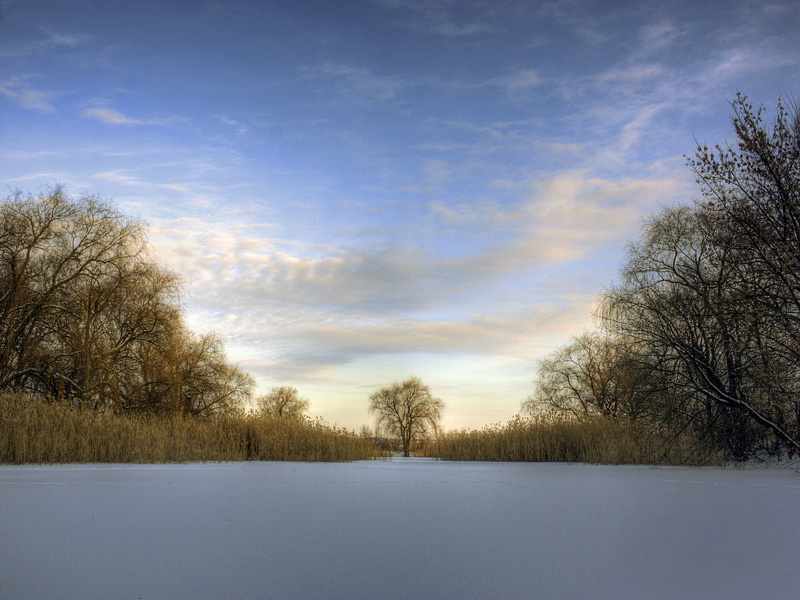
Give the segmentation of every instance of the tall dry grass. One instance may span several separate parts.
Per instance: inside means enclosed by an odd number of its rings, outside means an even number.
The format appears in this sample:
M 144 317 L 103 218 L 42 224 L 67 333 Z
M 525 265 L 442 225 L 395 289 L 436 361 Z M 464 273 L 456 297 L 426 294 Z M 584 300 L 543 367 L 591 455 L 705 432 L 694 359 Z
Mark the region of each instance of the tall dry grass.
M 481 429 L 444 434 L 424 449 L 424 455 L 449 460 L 476 461 L 580 462 L 603 464 L 669 464 L 696 465 L 717 464 L 711 457 L 698 453 L 696 445 L 687 440 L 669 440 L 650 427 L 629 422 L 604 419 L 585 421 L 554 420 L 543 418 L 524 418 L 518 417 L 503 425 L 488 426 Z
M 191 418 L 122 414 L 78 409 L 9 394 L 0 394 L 0 463 L 11 464 L 38 463 L 148 463 L 258 460 L 297 461 L 352 461 L 380 456 L 380 451 L 373 443 L 345 430 L 328 425 L 320 421 L 270 419 L 251 415 L 221 418 Z

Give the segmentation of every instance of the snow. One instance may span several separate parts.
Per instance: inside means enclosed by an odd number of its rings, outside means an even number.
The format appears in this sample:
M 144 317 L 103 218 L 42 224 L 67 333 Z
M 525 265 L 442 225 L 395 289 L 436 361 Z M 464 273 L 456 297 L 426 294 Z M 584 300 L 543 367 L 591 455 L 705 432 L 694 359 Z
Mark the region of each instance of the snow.
M 590 466 L 579 464 L 477 463 L 395 459 L 341 464 L 297 463 L 236 463 L 177 465 L 0 466 L 0 598 L 6 599 L 330 599 L 549 599 L 589 598 L 710 599 L 797 598 L 800 557 L 800 475 L 790 469 L 719 469 Z

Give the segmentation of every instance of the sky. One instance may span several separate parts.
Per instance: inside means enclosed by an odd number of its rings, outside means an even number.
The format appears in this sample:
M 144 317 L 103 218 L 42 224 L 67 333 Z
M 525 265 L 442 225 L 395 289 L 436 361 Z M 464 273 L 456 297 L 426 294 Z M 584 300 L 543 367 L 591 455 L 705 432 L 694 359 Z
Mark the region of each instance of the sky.
M 191 329 L 223 335 L 229 358 L 254 377 L 260 394 L 277 385 L 293 385 L 311 402 L 311 414 L 352 429 L 371 422 L 368 396 L 381 387 L 417 375 L 446 403 L 444 428 L 477 427 L 510 419 L 533 389 L 538 360 L 595 324 L 593 314 L 603 290 L 615 281 L 629 242 L 658 207 L 690 201 L 700 195 L 685 161 L 697 142 L 734 143 L 729 104 L 739 90 L 773 115 L 777 99 L 800 95 L 800 2 L 557 0 L 172 1 L 0 0 L 0 181 L 3 198 L 16 190 L 36 194 L 60 183 L 71 194 L 97 194 L 126 214 L 148 221 L 154 256 L 184 278 L 186 316 Z

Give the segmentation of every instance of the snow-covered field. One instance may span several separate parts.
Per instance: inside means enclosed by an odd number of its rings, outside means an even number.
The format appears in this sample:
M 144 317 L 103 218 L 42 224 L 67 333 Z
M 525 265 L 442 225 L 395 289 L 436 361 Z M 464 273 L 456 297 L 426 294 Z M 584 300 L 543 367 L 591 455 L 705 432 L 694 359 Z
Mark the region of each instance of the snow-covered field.
M 347 464 L 243 463 L 180 465 L 93 465 L 0 467 L 0 598 L 5 600 L 52 599 L 362 599 L 598 599 L 747 599 L 800 597 L 800 475 L 790 469 L 738 470 L 594 466 L 574 464 L 467 463 L 398 459 Z

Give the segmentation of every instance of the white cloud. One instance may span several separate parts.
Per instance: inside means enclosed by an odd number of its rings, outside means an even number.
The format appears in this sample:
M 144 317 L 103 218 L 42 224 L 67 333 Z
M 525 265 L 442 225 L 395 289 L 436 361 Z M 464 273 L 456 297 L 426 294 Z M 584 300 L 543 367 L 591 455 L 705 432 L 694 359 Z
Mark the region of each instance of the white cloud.
M 394 99 L 402 89 L 409 85 L 399 77 L 377 75 L 367 69 L 339 63 L 325 62 L 315 66 L 302 68 L 300 72 L 304 79 L 336 83 L 342 85 L 342 90 L 362 100 L 375 100 L 386 101 Z
M 46 31 L 46 37 L 23 44 L 18 44 L 11 47 L 4 45 L 0 48 L 0 56 L 12 58 L 17 58 L 37 54 L 45 53 L 53 50 L 67 48 L 73 48 L 86 43 L 92 38 L 90 36 L 82 34 L 62 33 L 51 31 Z
M 140 179 L 131 175 L 112 171 L 108 172 L 97 173 L 91 176 L 93 179 L 106 181 L 127 186 L 150 189 L 162 189 L 175 192 L 188 193 L 192 190 L 189 185 L 180 183 L 158 183 L 148 180 Z
M 306 344 L 327 344 L 324 339 L 347 338 L 366 352 L 396 347 L 448 347 L 473 340 L 475 346 L 499 346 L 505 337 L 526 333 L 518 325 L 506 328 L 492 316 L 504 311 L 492 302 L 493 292 L 511 284 L 524 296 L 526 274 L 552 268 L 554 264 L 580 260 L 587 254 L 609 246 L 618 247 L 635 234 L 640 216 L 659 203 L 685 198 L 685 182 L 663 173 L 654 179 L 606 179 L 585 171 L 569 171 L 539 180 L 495 183 L 514 187 L 528 198 L 512 205 L 489 202 L 449 206 L 438 200 L 429 204 L 429 214 L 468 239 L 493 231 L 497 239 L 483 247 L 469 243 L 465 254 L 447 259 L 437 251 L 409 242 L 379 241 L 357 244 L 352 236 L 349 245 L 309 245 L 277 239 L 273 226 L 230 220 L 223 223 L 188 219 L 160 222 L 151 233 L 158 255 L 190 280 L 194 305 L 213 313 L 246 315 L 248 329 L 261 322 L 282 328 L 284 336 L 307 335 Z M 410 331 L 418 341 L 408 346 L 393 338 Z M 443 310 L 463 317 L 443 322 L 434 316 Z M 585 289 L 583 299 L 593 297 L 599 290 Z M 437 236 L 442 234 L 442 227 L 434 227 Z
M 800 54 L 778 54 L 766 48 L 754 46 L 746 47 L 742 46 L 721 51 L 710 62 L 702 75 L 709 78 L 710 83 L 721 84 L 736 83 L 738 79 L 747 74 L 762 71 L 789 67 L 800 63 Z
M 498 85 L 506 89 L 508 93 L 514 94 L 519 93 L 528 93 L 533 88 L 541 84 L 542 80 L 537 71 L 533 69 L 523 69 L 513 74 L 492 79 L 488 83 L 492 85 Z
M 8 150 L 0 154 L 5 160 L 11 160 L 50 159 L 67 156 L 69 153 L 63 151 L 47 150 L 24 151 L 16 150 Z
M 25 76 L 14 76 L 4 81 L 0 81 L 0 94 L 12 100 L 24 108 L 38 111 L 51 113 L 57 111 L 51 102 L 52 95 L 33 88 L 30 83 L 31 77 Z
M 621 86 L 639 85 L 644 84 L 650 81 L 665 78 L 668 74 L 667 68 L 663 65 L 652 63 L 635 63 L 624 67 L 612 68 L 598 75 L 594 79 L 596 84 L 602 87 L 617 89 Z
M 243 136 L 250 132 L 250 127 L 240 122 L 225 115 L 221 115 L 216 117 L 225 125 L 234 129 L 238 135 Z
M 432 33 L 447 36 L 467 36 L 477 34 L 497 31 L 495 28 L 483 23 L 474 22 L 458 24 L 451 21 L 443 22 L 431 22 L 428 26 L 428 30 Z
M 588 254 L 609 246 L 620 247 L 637 232 L 640 217 L 660 205 L 687 199 L 689 191 L 686 180 L 669 173 L 655 178 L 638 179 L 630 178 L 611 179 L 595 175 L 585 170 L 564 171 L 537 181 L 508 182 L 498 181 L 494 185 L 524 187 L 530 189 L 527 201 L 509 209 L 497 205 L 475 216 L 483 223 L 515 231 L 515 235 L 510 242 L 475 257 L 471 269 L 489 272 L 512 272 L 527 268 L 540 268 L 546 265 L 580 260 Z
M 663 20 L 646 25 L 641 28 L 638 35 L 641 43 L 646 52 L 653 52 L 657 51 L 662 52 L 668 47 L 672 45 L 687 33 L 680 28 L 671 20 Z
M 427 183 L 434 185 L 441 185 L 448 181 L 452 176 L 450 165 L 446 161 L 438 159 L 434 159 L 426 162 L 423 167 L 424 178 Z
M 92 107 L 83 111 L 83 116 L 87 118 L 99 120 L 103 123 L 111 125 L 161 126 L 167 125 L 182 120 L 176 117 L 164 118 L 150 118 L 142 119 L 131 117 L 111 108 L 105 107 Z
M 544 18 L 551 18 L 564 27 L 572 32 L 586 43 L 593 44 L 600 44 L 606 42 L 609 37 L 609 32 L 592 16 L 588 0 L 555 0 L 548 2 L 543 2 L 538 5 L 538 11 Z

